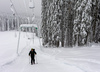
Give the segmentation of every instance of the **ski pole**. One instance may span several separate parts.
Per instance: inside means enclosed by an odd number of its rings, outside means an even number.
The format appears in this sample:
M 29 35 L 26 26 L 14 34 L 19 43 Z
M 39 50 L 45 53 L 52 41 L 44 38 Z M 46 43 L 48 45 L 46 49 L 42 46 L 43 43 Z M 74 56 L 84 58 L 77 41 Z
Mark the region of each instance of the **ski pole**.
M 29 57 L 29 65 L 30 63 L 30 55 Z
M 37 55 L 35 55 L 36 60 L 36 64 L 38 64 L 37 57 Z

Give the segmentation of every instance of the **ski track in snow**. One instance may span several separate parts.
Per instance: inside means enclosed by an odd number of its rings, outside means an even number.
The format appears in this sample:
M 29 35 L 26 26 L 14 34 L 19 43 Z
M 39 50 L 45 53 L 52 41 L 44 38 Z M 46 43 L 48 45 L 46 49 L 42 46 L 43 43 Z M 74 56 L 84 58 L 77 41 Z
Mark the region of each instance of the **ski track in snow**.
M 93 63 L 100 64 L 100 61 L 98 61 L 94 59 L 88 59 L 76 58 L 65 58 L 69 60 L 73 60 L 76 61 L 74 60 L 80 61 L 84 61 Z
M 23 48 L 19 54 L 19 56 L 15 55 L 17 56 L 11 59 L 7 59 L 9 60 L 4 62 L 6 63 L 1 64 L 0 68 L 0 72 L 34 72 L 32 71 L 37 72 L 99 72 L 99 70 L 100 62 L 98 58 L 97 58 L 99 55 L 99 53 L 97 52 L 97 56 L 98 55 L 95 59 L 94 55 L 93 57 L 88 57 L 91 56 L 91 50 L 90 53 L 86 54 L 84 54 L 84 52 L 83 48 L 82 51 L 78 51 L 74 50 L 76 51 L 72 50 L 71 52 L 71 49 L 67 49 L 70 51 L 66 51 L 69 53 L 67 53 L 63 50 L 62 49 L 50 48 L 51 49 L 47 48 L 39 47 L 40 45 L 36 43 L 38 43 L 40 43 L 36 41 L 38 41 L 37 39 L 39 38 L 36 38 L 35 42 L 33 42 L 37 44 L 35 46 L 35 44 L 31 46 L 31 41 L 28 41 L 27 45 Z M 30 63 L 30 59 L 28 55 L 29 51 L 31 48 L 31 47 L 35 48 L 37 53 L 37 63 L 39 64 L 31 65 Z M 92 51 L 92 55 L 95 54 L 96 52 Z M 95 67 L 93 71 L 92 68 L 94 67 Z M 85 67 L 87 67 L 90 66 L 88 70 L 88 68 Z M 98 49 L 96 51 L 100 51 Z M 83 53 L 79 53 L 79 52 L 83 52 Z M 90 65 L 94 64 L 93 65 L 93 66 Z M 87 64 L 84 64 L 85 63 Z
M 2 67 L 6 65 L 8 65 L 15 61 L 23 52 L 24 50 L 27 46 L 23 48 L 19 55 L 17 55 L 14 59 L 3 64 L 0 66 Z
M 75 64 L 72 63 L 74 62 L 70 63 L 68 62 L 71 61 L 77 62 L 75 61 L 80 62 L 86 61 L 84 62 L 91 63 L 89 62 L 94 63 L 98 65 L 99 64 L 100 66 L 100 61 L 94 59 L 90 59 L 80 58 L 70 58 L 72 57 L 69 58 L 65 56 L 66 57 L 63 56 L 59 56 L 60 53 L 61 54 L 62 51 L 58 49 L 57 51 L 57 49 L 53 49 L 53 51 L 51 55 L 49 54 L 47 53 L 49 52 L 45 52 L 46 54 L 44 55 L 53 56 L 54 59 L 55 57 L 55 60 L 61 61 L 59 62 L 62 63 L 66 65 L 67 65 L 78 68 L 79 69 L 83 71 L 84 72 L 92 72 L 92 70 L 88 71 L 88 70 L 84 68 L 79 65 Z M 58 55 L 59 57 L 58 59 Z M 97 70 L 96 72 L 98 72 Z M 53 54 L 53 52 L 54 52 L 54 53 Z M 57 57 L 56 57 L 56 56 L 57 56 Z
M 62 51 L 59 50 L 53 50 L 54 53 L 52 54 L 52 56 L 49 54 L 48 53 L 44 52 L 44 54 L 49 56 L 56 60 L 59 61 L 60 59 L 56 59 L 56 55 L 60 54 Z M 64 64 L 64 65 L 71 66 L 71 67 L 74 67 L 81 70 L 82 72 L 88 72 L 87 71 L 75 65 L 64 62 L 63 61 L 62 62 L 60 61 L 60 63 Z M 55 53 L 57 53 L 55 54 Z M 52 56 L 53 56 L 53 57 Z
M 30 65 L 28 61 L 29 61 L 28 57 L 27 55 L 27 59 L 25 55 L 26 53 L 28 56 L 28 50 L 25 48 L 18 57 L 14 60 L 2 66 L 2 70 L 4 70 L 0 72 L 33 72 L 31 71 L 37 72 L 41 72 L 42 69 L 43 71 L 43 72 L 47 71 L 45 72 L 50 72 L 54 70 L 54 69 L 58 70 L 55 72 L 66 72 L 67 70 L 71 72 L 73 72 L 75 71 L 70 68 L 72 68 L 78 71 L 79 72 L 86 72 L 86 71 L 74 65 L 73 65 L 66 63 L 60 62 L 59 60 L 55 59 L 56 58 L 48 54 L 41 51 L 37 51 L 41 53 L 38 55 L 38 59 L 40 60 L 38 64 L 32 65 Z M 17 70 L 16 66 L 19 66 Z M 56 51 L 59 53 L 60 53 L 60 51 Z M 36 48 L 38 49 L 38 47 L 33 47 Z M 53 64 L 55 67 L 52 67 Z M 20 63 L 21 61 L 22 63 Z M 21 66 L 19 65 L 21 64 Z M 26 61 L 23 61 L 24 60 Z M 44 61 L 45 60 L 47 61 Z

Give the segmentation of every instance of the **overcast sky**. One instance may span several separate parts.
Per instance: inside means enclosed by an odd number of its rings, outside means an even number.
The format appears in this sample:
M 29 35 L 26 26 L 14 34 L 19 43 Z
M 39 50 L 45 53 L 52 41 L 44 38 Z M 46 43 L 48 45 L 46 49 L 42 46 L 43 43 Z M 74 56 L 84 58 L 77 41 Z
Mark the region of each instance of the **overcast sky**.
M 21 13 L 26 14 L 30 14 L 31 16 L 32 13 L 32 11 L 33 10 L 29 9 L 29 1 L 31 0 L 12 0 L 13 3 L 15 7 L 17 12 L 20 14 L 23 14 Z M 0 13 L 3 12 L 8 13 L 12 13 L 11 9 L 10 8 L 10 0 L 0 0 Z M 34 0 L 35 7 L 34 10 L 34 14 L 37 16 L 41 16 L 41 0 Z

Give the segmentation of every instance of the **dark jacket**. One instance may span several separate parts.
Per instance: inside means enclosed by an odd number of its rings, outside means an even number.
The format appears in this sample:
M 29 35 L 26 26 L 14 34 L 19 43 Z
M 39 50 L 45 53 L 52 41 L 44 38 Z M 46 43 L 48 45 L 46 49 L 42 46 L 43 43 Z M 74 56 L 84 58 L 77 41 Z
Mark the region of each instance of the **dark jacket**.
M 34 48 L 32 52 L 32 49 L 29 53 L 29 55 L 32 57 L 30 58 L 34 58 L 35 54 L 38 54 L 34 51 L 36 50 Z

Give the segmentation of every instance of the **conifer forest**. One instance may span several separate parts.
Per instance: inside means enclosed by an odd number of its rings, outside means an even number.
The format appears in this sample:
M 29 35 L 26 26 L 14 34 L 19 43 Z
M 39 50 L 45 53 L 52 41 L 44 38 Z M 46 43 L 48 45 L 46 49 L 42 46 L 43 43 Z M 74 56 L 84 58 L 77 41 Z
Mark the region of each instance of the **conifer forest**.
M 41 29 L 42 39 L 43 37 L 42 41 L 44 46 L 55 47 L 55 46 L 57 47 L 62 46 L 60 47 L 65 47 L 82 46 L 88 46 L 92 43 L 96 43 L 100 42 L 100 0 L 42 0 L 42 14 L 41 12 L 42 16 L 41 15 L 42 19 L 42 24 Z

